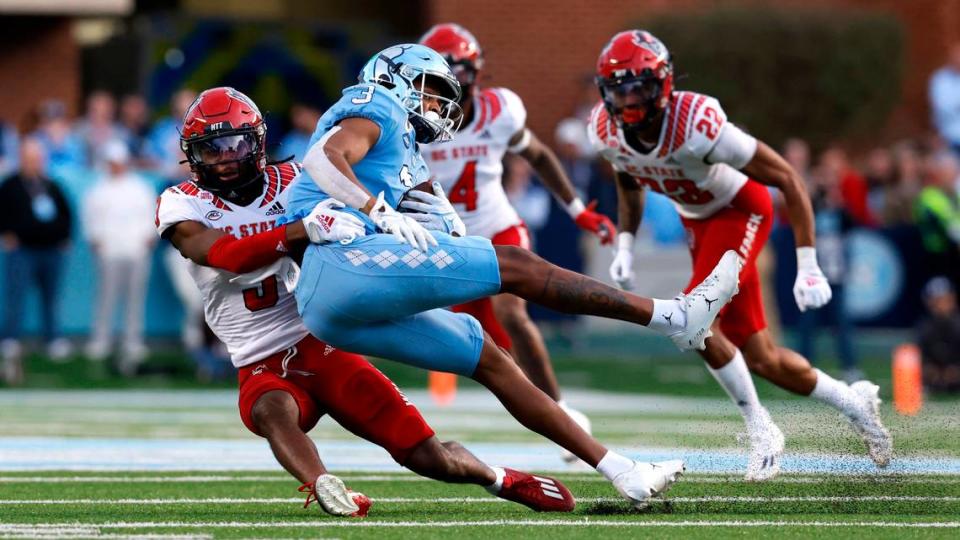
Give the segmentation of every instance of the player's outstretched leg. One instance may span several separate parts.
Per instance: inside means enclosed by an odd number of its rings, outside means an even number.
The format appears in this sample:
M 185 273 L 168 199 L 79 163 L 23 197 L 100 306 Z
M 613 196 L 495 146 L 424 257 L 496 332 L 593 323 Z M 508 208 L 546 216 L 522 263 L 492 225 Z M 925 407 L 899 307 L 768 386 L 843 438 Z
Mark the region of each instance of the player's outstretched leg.
M 636 462 L 607 449 L 579 427 L 575 421 L 561 409 L 557 403 L 530 382 L 510 356 L 496 345 L 487 334 L 473 378 L 492 391 L 512 416 L 529 429 L 542 435 L 568 450 L 601 473 L 613 483 L 618 492 L 638 507 L 645 506 L 649 499 L 665 493 L 685 470 L 684 463 L 678 460 L 655 463 Z
M 522 504 L 538 512 L 571 512 L 575 506 L 575 499 L 568 489 L 560 481 L 550 477 L 535 475 L 507 468 L 491 467 L 484 464 L 458 442 L 452 441 L 441 442 L 435 437 L 431 437 L 416 447 L 402 463 L 405 467 L 423 476 L 450 483 L 470 483 L 483 486 L 490 493 L 501 498 Z
M 705 339 L 711 335 L 710 329 L 721 308 L 728 303 L 737 291 L 738 276 L 741 263 L 735 251 L 727 251 L 707 278 L 688 293 L 671 300 L 654 300 L 616 289 L 586 276 L 555 266 L 529 251 L 511 246 L 495 246 L 501 281 L 501 290 L 557 311 L 622 320 L 649 327 L 668 337 L 682 350 L 703 348 Z
M 760 481 L 769 480 L 779 474 L 785 443 L 783 435 L 759 400 L 751 376 L 741 352 L 719 329 L 719 323 L 714 323 L 713 336 L 707 339 L 705 350 L 699 352 L 708 365 L 709 370 L 737 407 L 745 421 L 750 447 L 750 452 L 745 480 L 750 481 Z
M 340 479 L 328 473 L 320 458 L 315 446 L 299 425 L 300 408 L 291 394 L 281 390 L 272 390 L 259 397 L 251 409 L 251 420 L 256 431 L 267 439 L 278 462 L 292 475 L 303 483 L 299 491 L 309 493 L 305 506 L 316 500 L 325 512 L 337 516 L 364 517 L 372 505 L 371 500 L 362 493 L 349 491 Z
M 808 360 L 794 351 L 776 345 L 766 329 L 749 337 L 742 350 L 748 365 L 753 372 L 781 387 L 797 394 L 812 397 L 838 410 L 848 421 L 864 442 L 871 458 L 879 467 L 887 466 L 892 456 L 893 445 L 891 436 L 881 421 L 878 407 L 880 403 L 877 386 L 868 381 L 861 381 L 848 385 L 811 366 Z
M 561 397 L 559 386 L 543 336 L 527 312 L 526 301 L 512 294 L 501 294 L 490 298 L 495 321 L 499 322 L 512 340 L 512 353 L 529 379 L 539 388 L 556 401 L 565 412 L 587 433 L 591 434 L 591 423 L 585 414 L 569 406 Z M 570 463 L 578 462 L 576 456 L 563 448 L 560 455 L 564 461 Z M 481 324 L 486 328 L 485 320 L 481 319 Z

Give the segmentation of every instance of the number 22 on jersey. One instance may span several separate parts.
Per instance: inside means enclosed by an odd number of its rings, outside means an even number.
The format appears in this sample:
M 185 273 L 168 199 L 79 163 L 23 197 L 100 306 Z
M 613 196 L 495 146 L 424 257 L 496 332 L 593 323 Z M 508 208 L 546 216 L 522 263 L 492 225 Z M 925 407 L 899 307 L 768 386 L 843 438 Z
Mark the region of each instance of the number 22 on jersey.
M 476 172 L 477 160 L 467 162 L 460 176 L 448 194 L 448 200 L 454 204 L 464 204 L 467 212 L 476 210 L 478 194 L 476 190 Z

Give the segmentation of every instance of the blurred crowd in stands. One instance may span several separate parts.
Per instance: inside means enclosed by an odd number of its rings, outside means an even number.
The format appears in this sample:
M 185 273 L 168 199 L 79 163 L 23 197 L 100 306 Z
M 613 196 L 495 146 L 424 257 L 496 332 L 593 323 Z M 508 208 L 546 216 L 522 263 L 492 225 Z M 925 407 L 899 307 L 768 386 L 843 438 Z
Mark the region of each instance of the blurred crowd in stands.
M 154 120 L 143 95 L 114 96 L 102 90 L 90 93 L 80 116 L 72 119 L 61 101 L 40 101 L 32 118 L 18 124 L 0 123 L 0 238 L 5 255 L 2 276 L 5 300 L 0 351 L 4 359 L 4 377 L 13 383 L 19 380 L 23 352 L 22 329 L 25 290 L 35 287 L 40 293 L 45 353 L 54 362 L 74 357 L 74 344 L 86 358 L 100 361 L 111 357 L 118 372 L 132 376 L 149 353 L 144 338 L 145 293 L 153 249 L 164 249 L 165 268 L 186 309 L 182 342 L 195 361 L 199 376 L 207 380 L 231 375 L 223 350 L 203 326 L 200 299 L 180 255 L 157 240 L 153 225 L 155 199 L 163 188 L 190 178 L 179 147 L 179 121 L 196 94 L 183 89 L 172 96 L 168 114 Z M 929 371 L 928 384 L 934 390 L 956 390 L 960 382 L 960 361 L 953 358 L 960 329 L 954 292 L 960 281 L 960 48 L 951 51 L 949 63 L 933 75 L 930 85 L 932 121 L 938 132 L 921 139 L 909 139 L 854 154 L 837 144 L 815 151 L 802 139 L 790 139 L 780 151 L 806 181 L 815 208 L 820 264 L 835 288 L 834 300 L 825 310 L 803 314 L 798 330 L 800 351 L 811 356 L 814 334 L 824 325 L 832 326 L 837 340 L 837 356 L 846 370 L 857 370 L 849 318 L 844 307 L 842 290 L 849 273 L 846 234 L 854 228 L 916 227 L 923 245 L 930 282 L 923 295 L 930 315 L 917 332 L 925 360 L 942 368 Z M 533 231 L 537 252 L 554 262 L 579 271 L 585 267 L 582 252 L 568 248 L 579 231 L 549 194 L 538 184 L 525 160 L 508 158 L 503 179 L 508 196 Z M 596 160 L 585 133 L 586 118 L 597 98 L 591 81 L 584 81 L 583 103 L 543 139 L 550 140 L 584 200 L 599 200 L 599 209 L 616 219 L 616 193 L 609 169 Z M 99 276 L 95 305 L 90 308 L 91 331 L 84 344 L 66 340 L 56 320 L 59 277 L 65 248 L 73 242 L 87 242 L 95 257 Z M 273 159 L 301 159 L 321 111 L 303 103 L 290 107 L 287 134 L 271 134 Z M 668 200 L 650 193 L 645 211 L 644 234 L 658 245 L 683 244 L 684 232 Z M 123 308 L 121 336 L 114 336 L 114 309 Z M 74 193 L 79 204 L 73 208 L 63 191 Z

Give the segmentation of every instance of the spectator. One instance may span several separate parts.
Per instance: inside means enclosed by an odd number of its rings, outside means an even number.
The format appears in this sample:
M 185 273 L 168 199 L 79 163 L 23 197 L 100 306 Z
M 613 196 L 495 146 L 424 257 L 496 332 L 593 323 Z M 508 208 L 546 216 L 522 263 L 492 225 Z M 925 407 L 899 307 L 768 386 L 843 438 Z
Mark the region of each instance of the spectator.
M 71 229 L 71 213 L 63 194 L 57 184 L 46 176 L 46 157 L 42 143 L 29 137 L 21 144 L 19 171 L 0 183 L 0 236 L 6 255 L 5 288 L 6 312 L 2 350 L 5 360 L 19 365 L 21 349 L 20 339 L 26 291 L 32 283 L 39 288 L 47 353 L 52 360 L 64 360 L 70 353 L 70 345 L 61 335 L 56 319 L 59 274 L 63 266 L 63 252 L 69 241 Z
M 868 187 L 866 179 L 849 164 L 846 154 L 841 148 L 833 146 L 827 149 L 821 154 L 818 174 L 827 175 L 833 178 L 824 181 L 831 185 L 835 183 L 839 186 L 844 206 L 857 225 L 871 227 L 877 224 L 876 220 L 870 210 L 868 203 Z
M 883 215 L 887 203 L 886 196 L 896 182 L 896 170 L 892 153 L 886 147 L 878 147 L 870 151 L 865 162 L 864 175 L 868 189 L 867 202 L 870 214 L 879 222 L 879 217 Z
M 172 96 L 170 106 L 170 115 L 157 121 L 147 136 L 146 145 L 146 152 L 153 165 L 166 180 L 167 184 L 175 184 L 181 182 L 190 177 L 189 166 L 182 162 L 183 156 L 180 146 L 180 131 L 183 116 L 196 97 L 196 92 L 188 89 L 181 89 Z
M 143 167 L 146 154 L 145 142 L 149 131 L 149 112 L 145 98 L 140 94 L 127 94 L 122 98 L 120 106 L 120 128 L 121 136 L 126 143 L 133 159 L 133 165 Z
M 116 101 L 110 93 L 102 90 L 98 90 L 91 93 L 87 99 L 85 116 L 77 122 L 76 133 L 83 145 L 86 163 L 91 166 L 101 167 L 101 151 L 107 143 L 121 136 L 120 128 L 116 123 Z
M 955 290 L 947 278 L 940 276 L 929 281 L 924 290 L 924 299 L 930 315 L 918 325 L 917 334 L 923 365 L 923 374 L 926 387 L 933 392 L 957 392 L 960 388 L 960 357 L 957 353 L 960 348 L 960 312 L 958 312 Z
M 884 202 L 882 212 L 880 216 L 882 223 L 887 226 L 897 226 L 913 224 L 914 220 L 913 208 L 920 189 L 921 179 L 920 157 L 915 145 L 909 141 L 904 141 L 895 145 L 892 150 L 895 172 L 893 184 L 886 188 L 883 196 Z
M 929 88 L 929 96 L 933 117 L 933 122 L 942 138 L 951 148 L 955 156 L 960 157 L 960 41 L 951 47 L 947 64 L 935 72 L 930 81 Z
M 11 125 L 4 122 L 0 121 L 0 178 L 5 178 L 16 171 L 18 164 L 18 154 L 19 136 L 16 129 Z
M 150 253 L 156 236 L 153 226 L 156 194 L 145 181 L 129 169 L 130 154 L 125 142 L 120 139 L 115 139 L 103 145 L 102 154 L 106 167 L 105 173 L 85 195 L 83 203 L 83 225 L 87 239 L 97 260 L 99 283 L 92 337 L 86 348 L 87 357 L 96 360 L 104 360 L 111 352 L 114 309 L 119 299 L 124 299 L 124 335 L 119 365 L 121 373 L 131 376 L 148 352 L 143 342 L 144 300 L 149 271 Z
M 37 112 L 38 121 L 37 130 L 31 135 L 42 144 L 47 161 L 47 167 L 56 175 L 61 170 L 87 166 L 82 142 L 74 133 L 64 105 L 60 100 L 48 100 L 41 104 Z
M 830 324 L 833 328 L 832 334 L 836 341 L 836 349 L 846 381 L 851 383 L 863 378 L 863 374 L 858 368 L 852 342 L 852 325 L 847 311 L 844 292 L 848 266 L 847 233 L 854 226 L 854 221 L 845 207 L 840 184 L 837 176 L 829 171 L 819 171 L 813 176 L 810 191 L 814 211 L 818 261 L 833 290 L 832 300 L 823 308 L 802 312 L 799 319 L 798 332 L 799 341 L 797 351 L 812 361 L 816 359 L 815 340 L 819 329 Z
M 956 184 L 959 170 L 957 159 L 947 152 L 940 152 L 927 157 L 924 163 L 924 186 L 917 199 L 915 209 L 916 220 L 926 255 L 924 267 L 930 276 L 948 276 L 956 287 L 960 274 L 960 203 L 956 190 Z
M 293 161 L 302 162 L 308 148 L 308 143 L 314 132 L 318 121 L 321 115 L 320 111 L 308 105 L 296 103 L 290 108 L 290 118 L 292 128 L 282 140 L 276 158 L 281 160 L 293 155 Z

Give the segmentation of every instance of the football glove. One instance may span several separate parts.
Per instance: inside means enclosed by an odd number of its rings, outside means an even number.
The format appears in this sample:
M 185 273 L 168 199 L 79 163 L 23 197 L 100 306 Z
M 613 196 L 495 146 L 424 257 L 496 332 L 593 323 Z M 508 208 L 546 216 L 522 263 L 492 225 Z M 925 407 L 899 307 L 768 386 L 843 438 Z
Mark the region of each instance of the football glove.
M 364 224 L 360 219 L 350 213 L 337 211 L 346 205 L 335 199 L 329 198 L 317 204 L 313 209 L 303 220 L 308 237 L 312 243 L 340 242 L 345 244 L 365 235 Z
M 400 204 L 401 210 L 410 211 L 407 215 L 429 230 L 437 230 L 456 236 L 466 236 L 466 229 L 465 225 L 447 198 L 443 189 L 438 181 L 432 182 L 433 194 L 418 190 L 409 190 Z
M 598 202 L 595 200 L 591 202 L 573 217 L 575 222 L 580 228 L 589 232 L 600 238 L 601 245 L 608 245 L 613 243 L 616 229 L 612 221 L 605 215 L 595 211 Z M 582 201 L 581 203 L 576 206 L 582 206 Z M 579 202 L 578 198 L 575 202 Z
M 438 242 L 419 222 L 406 215 L 398 212 L 387 204 L 384 198 L 384 193 L 380 192 L 374 205 L 370 211 L 369 216 L 381 231 L 392 234 L 399 242 L 408 244 L 424 252 L 428 251 L 430 245 L 437 246 Z
M 627 232 L 622 232 L 617 237 L 617 248 L 615 252 L 615 257 L 609 269 L 610 275 L 614 282 L 616 282 L 621 289 L 630 290 L 634 289 L 634 282 L 635 274 L 633 270 L 633 251 L 634 235 Z
M 832 291 L 827 279 L 818 265 L 816 258 L 816 251 L 814 247 L 799 247 L 797 251 L 798 272 L 793 291 L 796 303 L 801 312 L 811 309 L 817 309 L 827 304 L 832 299 Z

